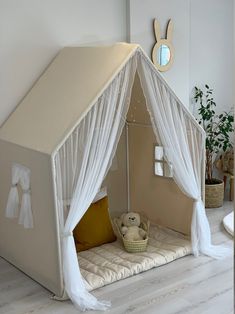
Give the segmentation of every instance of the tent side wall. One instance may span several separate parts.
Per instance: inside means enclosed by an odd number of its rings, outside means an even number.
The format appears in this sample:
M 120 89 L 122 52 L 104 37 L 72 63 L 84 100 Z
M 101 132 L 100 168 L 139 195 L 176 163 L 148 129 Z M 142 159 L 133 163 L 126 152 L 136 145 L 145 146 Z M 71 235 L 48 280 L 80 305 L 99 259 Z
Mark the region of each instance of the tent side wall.
M 159 224 L 186 234 L 190 234 L 192 213 L 193 209 L 193 201 L 182 193 L 173 179 L 171 179 L 154 175 L 154 146 L 158 144 L 151 123 L 149 114 L 146 106 L 146 102 L 140 82 L 138 73 L 135 78 L 132 94 L 130 107 L 127 118 L 128 122 L 129 159 L 130 169 L 130 202 L 131 210 L 136 211 L 144 211 L 149 217 L 152 220 Z
M 192 213 L 193 209 L 193 201 L 182 193 L 173 179 L 169 178 L 161 177 L 154 175 L 154 146 L 157 145 L 155 136 L 151 127 L 131 125 L 130 123 L 129 128 L 129 144 L 130 166 L 130 194 L 131 210 L 136 211 L 142 211 L 153 221 L 161 225 L 186 234 L 190 235 Z
M 54 208 L 53 187 L 51 165 L 51 156 L 24 148 L 14 144 L 0 140 L 0 151 L 5 153 L 0 153 L 0 174 L 1 172 L 0 183 L 0 255 L 21 270 L 44 286 L 58 296 L 62 295 L 62 287 L 59 260 L 58 252 L 57 219 Z M 31 197 L 34 225 L 34 229 L 26 229 L 21 225 L 18 224 L 18 219 L 10 219 L 5 217 L 5 209 L 11 185 L 11 167 L 13 162 L 21 164 L 27 167 L 31 170 Z M 18 188 L 20 199 L 22 191 Z

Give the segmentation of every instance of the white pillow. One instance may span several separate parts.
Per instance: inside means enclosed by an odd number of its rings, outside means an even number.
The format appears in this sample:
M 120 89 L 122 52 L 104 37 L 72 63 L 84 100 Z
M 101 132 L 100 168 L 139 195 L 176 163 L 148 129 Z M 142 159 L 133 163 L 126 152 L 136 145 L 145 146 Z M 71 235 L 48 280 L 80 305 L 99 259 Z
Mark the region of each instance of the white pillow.
M 231 213 L 224 217 L 223 222 L 224 226 L 228 233 L 230 233 L 233 237 L 234 235 L 234 212 L 231 212 Z
M 92 202 L 93 203 L 94 203 L 107 196 L 107 187 L 104 187 L 100 189 L 100 190 L 96 195 Z

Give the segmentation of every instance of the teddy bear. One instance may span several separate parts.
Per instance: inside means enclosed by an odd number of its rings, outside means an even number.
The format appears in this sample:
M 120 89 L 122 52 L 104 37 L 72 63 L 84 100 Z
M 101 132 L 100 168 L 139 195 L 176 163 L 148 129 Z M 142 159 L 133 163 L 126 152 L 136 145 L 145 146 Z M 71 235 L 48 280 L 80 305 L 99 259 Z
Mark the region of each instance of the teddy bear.
M 144 229 L 140 227 L 141 222 L 140 219 L 140 215 L 137 213 L 133 212 L 129 212 L 127 213 L 122 215 L 121 218 L 121 232 L 124 238 L 129 241 L 137 241 L 145 239 L 147 234 L 145 230 Z

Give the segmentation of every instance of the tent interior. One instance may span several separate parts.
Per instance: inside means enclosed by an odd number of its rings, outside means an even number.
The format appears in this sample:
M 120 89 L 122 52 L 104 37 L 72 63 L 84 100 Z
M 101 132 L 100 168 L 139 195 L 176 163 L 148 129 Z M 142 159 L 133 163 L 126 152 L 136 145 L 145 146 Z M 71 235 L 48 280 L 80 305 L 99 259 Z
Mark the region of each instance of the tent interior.
M 109 213 L 112 219 L 128 211 L 143 213 L 151 223 L 149 246 L 145 253 L 127 253 L 119 239 L 112 243 L 104 244 L 99 247 L 86 250 L 78 253 L 78 259 L 82 276 L 87 282 L 89 291 L 142 272 L 155 267 L 160 266 L 191 253 L 190 234 L 193 206 L 193 201 L 182 192 L 172 178 L 156 175 L 154 171 L 155 158 L 154 153 L 155 146 L 159 145 L 153 130 L 144 95 L 137 71 L 136 73 L 130 103 L 125 125 L 110 169 L 102 184 L 107 190 L 109 206 Z
M 147 110 L 146 103 L 138 74 L 136 73 L 131 96 L 130 106 L 128 112 L 126 121 L 112 166 L 102 186 L 107 186 L 111 215 L 127 210 L 134 211 L 143 211 L 149 218 L 153 222 L 172 229 L 187 235 L 190 235 L 193 204 L 193 200 L 184 194 L 172 178 L 154 175 L 154 148 L 158 144 L 151 123 L 149 114 Z

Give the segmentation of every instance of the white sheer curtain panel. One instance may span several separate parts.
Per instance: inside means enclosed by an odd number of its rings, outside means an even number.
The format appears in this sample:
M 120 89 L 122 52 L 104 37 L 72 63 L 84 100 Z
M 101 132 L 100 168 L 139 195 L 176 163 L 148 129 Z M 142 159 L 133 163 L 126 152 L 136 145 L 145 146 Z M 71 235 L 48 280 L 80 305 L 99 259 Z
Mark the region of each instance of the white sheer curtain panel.
M 140 51 L 138 54 L 138 70 L 148 109 L 156 136 L 160 138 L 160 141 L 164 147 L 167 161 L 173 164 L 174 179 L 182 192 L 194 200 L 194 206 L 192 223 L 191 228 L 191 236 L 193 253 L 197 256 L 200 252 L 207 255 L 217 258 L 222 258 L 231 253 L 229 249 L 222 246 L 213 246 L 211 243 L 211 236 L 209 224 L 206 215 L 201 193 L 202 189 L 202 164 L 205 151 L 205 133 L 198 125 L 185 108 L 176 98 L 163 80 L 157 72 L 150 60 Z
M 13 163 L 12 168 L 12 186 L 9 194 L 6 208 L 5 212 L 5 216 L 9 218 L 17 218 L 19 213 L 19 219 L 18 223 L 23 225 L 25 229 L 26 228 L 33 228 L 33 218 L 31 206 L 30 176 L 31 172 L 30 169 L 20 164 Z M 17 185 L 20 184 L 23 193 L 21 202 L 20 213 L 19 212 L 19 198 Z
M 23 225 L 25 229 L 26 228 L 33 228 L 33 219 L 31 207 L 31 198 L 30 181 L 30 177 L 31 173 L 30 169 L 25 167 L 21 167 L 20 182 L 22 189 L 23 194 L 22 195 L 21 205 L 19 219 L 18 223 Z
M 86 290 L 86 283 L 83 279 L 80 272 L 73 236 L 73 230 L 86 211 L 96 195 L 111 164 L 112 159 L 115 153 L 120 136 L 125 123 L 126 116 L 129 105 L 132 86 L 135 72 L 136 72 L 136 57 L 132 57 L 111 83 L 77 127 L 55 156 L 55 165 L 57 185 L 57 191 L 58 203 L 60 214 L 60 223 L 62 227 L 62 258 L 65 289 L 68 295 L 76 307 L 84 311 L 88 309 L 101 310 L 107 309 L 111 303 L 104 301 L 99 301 Z M 63 212 L 68 203 L 72 203 L 71 204 L 67 214 Z M 63 220 L 65 220 L 65 224 L 63 226 Z
M 21 169 L 18 164 L 14 163 L 13 165 L 12 163 L 12 171 L 11 176 L 12 174 L 11 183 L 12 185 L 9 193 L 7 203 L 5 212 L 5 216 L 8 218 L 14 218 L 18 217 L 19 207 L 19 197 L 17 185 L 19 183 L 20 173 Z

